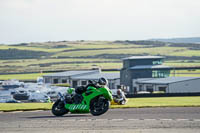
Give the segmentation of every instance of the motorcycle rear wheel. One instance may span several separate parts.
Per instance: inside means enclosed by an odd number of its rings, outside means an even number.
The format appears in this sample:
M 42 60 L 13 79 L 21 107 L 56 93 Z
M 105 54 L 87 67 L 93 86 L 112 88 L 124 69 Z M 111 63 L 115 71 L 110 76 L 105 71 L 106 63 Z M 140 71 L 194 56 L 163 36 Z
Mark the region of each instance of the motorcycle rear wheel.
M 107 99 L 103 98 L 102 100 L 102 97 L 98 97 L 94 99 L 93 99 L 90 104 L 90 113 L 95 116 L 98 116 L 103 114 L 108 111 L 110 104 L 110 103 Z
M 64 103 L 59 99 L 53 104 L 52 109 L 52 113 L 56 116 L 61 116 L 69 112 L 66 108 L 65 110 Z

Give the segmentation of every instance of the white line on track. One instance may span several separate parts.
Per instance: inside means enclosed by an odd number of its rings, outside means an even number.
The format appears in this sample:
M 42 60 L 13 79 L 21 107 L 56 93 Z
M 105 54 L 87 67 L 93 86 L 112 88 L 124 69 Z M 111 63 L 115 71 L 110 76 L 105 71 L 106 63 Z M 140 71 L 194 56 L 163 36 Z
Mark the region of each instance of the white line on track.
M 12 112 L 6 112 L 9 113 L 20 113 L 25 111 L 14 111 Z
M 34 110 L 32 111 L 27 111 L 30 112 L 40 112 L 45 110 Z
M 177 121 L 189 121 L 189 119 L 174 119 Z
M 0 113 L 16 113 L 29 112 L 40 112 L 45 110 L 34 110 L 32 111 L 14 111 L 8 112 L 0 111 Z
M 128 121 L 139 121 L 141 119 L 128 119 Z
M 95 119 L 95 121 L 108 121 L 108 119 Z
M 110 119 L 113 121 L 121 121 L 125 119 L 123 119 Z
M 70 120 L 65 120 L 68 121 L 192 121 L 189 119 L 68 119 Z M 200 119 L 194 119 L 196 120 L 192 120 L 195 121 L 200 121 Z
M 157 119 L 155 119 L 145 119 L 143 120 L 153 121 Z
M 87 119 L 79 119 L 78 121 L 82 122 L 87 121 Z
M 73 122 L 77 120 L 75 119 L 67 119 L 63 121 L 73 121 Z
M 174 119 L 160 119 L 158 120 L 165 121 L 172 121 Z
M 120 121 L 193 121 L 200 122 L 200 119 L 67 119 L 63 121 L 73 122 L 77 121 L 81 122 L 92 121 L 100 122 L 107 121 L 117 121 L 115 122 Z M 58 120 L 46 120 L 49 121 L 60 121 Z

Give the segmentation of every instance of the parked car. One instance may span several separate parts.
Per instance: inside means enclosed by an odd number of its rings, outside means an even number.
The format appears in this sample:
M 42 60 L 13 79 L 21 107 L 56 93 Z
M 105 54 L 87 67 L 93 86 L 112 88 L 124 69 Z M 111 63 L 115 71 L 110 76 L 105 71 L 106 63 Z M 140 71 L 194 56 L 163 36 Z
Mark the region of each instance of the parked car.
M 47 95 L 43 93 L 37 92 L 33 93 L 31 93 L 29 99 L 27 99 L 31 102 L 50 102 L 51 98 Z
M 22 102 L 17 100 L 11 99 L 13 100 L 7 100 L 6 103 L 20 103 Z

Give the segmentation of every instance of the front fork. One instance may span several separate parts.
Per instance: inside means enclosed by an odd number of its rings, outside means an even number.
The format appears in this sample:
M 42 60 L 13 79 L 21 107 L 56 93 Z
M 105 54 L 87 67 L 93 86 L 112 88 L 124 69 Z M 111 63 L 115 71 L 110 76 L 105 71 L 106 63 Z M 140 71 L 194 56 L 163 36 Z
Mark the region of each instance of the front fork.
M 63 95 L 59 92 L 58 93 L 59 99 L 66 105 L 67 104 Z
M 106 99 L 103 97 L 99 97 L 97 103 L 98 108 L 99 106 L 102 107 L 103 105 L 103 101 Z

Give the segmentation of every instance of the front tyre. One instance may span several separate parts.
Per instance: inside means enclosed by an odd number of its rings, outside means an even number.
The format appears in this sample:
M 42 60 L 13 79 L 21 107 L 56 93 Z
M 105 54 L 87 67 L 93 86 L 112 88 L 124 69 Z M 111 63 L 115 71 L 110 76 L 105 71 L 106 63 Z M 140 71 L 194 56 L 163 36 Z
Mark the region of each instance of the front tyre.
M 90 111 L 92 115 L 97 116 L 101 115 L 108 111 L 110 104 L 110 102 L 106 99 L 103 97 L 98 97 L 94 99 L 93 99 L 90 104 Z
M 65 109 L 64 104 L 59 98 L 53 105 L 52 108 L 52 113 L 56 116 L 61 116 L 69 112 L 68 111 L 68 110 Z

